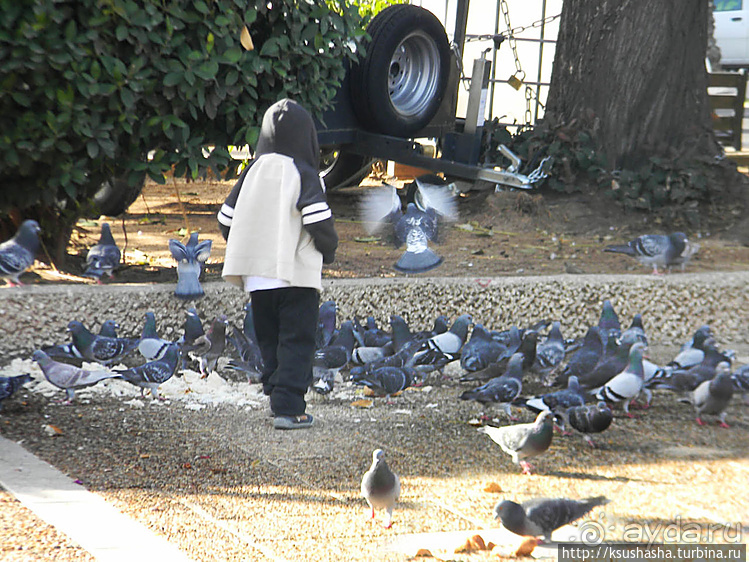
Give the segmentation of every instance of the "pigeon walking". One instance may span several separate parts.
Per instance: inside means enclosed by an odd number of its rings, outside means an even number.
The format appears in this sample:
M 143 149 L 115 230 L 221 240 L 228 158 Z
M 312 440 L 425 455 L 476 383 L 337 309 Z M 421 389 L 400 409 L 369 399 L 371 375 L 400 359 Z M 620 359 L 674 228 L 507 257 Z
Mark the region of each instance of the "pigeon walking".
M 121 252 L 114 239 L 111 232 L 110 225 L 105 222 L 102 224 L 100 237 L 97 243 L 89 249 L 86 259 L 86 267 L 83 276 L 88 277 L 95 278 L 100 284 L 102 276 L 106 275 L 112 279 L 114 270 L 120 266 L 121 260 Z
M 69 321 L 67 328 L 72 336 L 73 344 L 82 358 L 89 361 L 93 361 L 105 365 L 109 365 L 119 360 L 133 352 L 138 346 L 139 340 L 131 338 L 116 338 L 108 337 L 91 333 L 80 321 Z
M 537 498 L 518 504 L 509 500 L 505 500 L 497 504 L 494 509 L 495 519 L 500 519 L 503 526 L 513 533 L 523 536 L 541 537 L 545 541 L 550 541 L 553 531 L 571 523 L 582 517 L 595 508 L 606 504 L 611 501 L 602 496 L 578 500 L 563 498 Z
M 375 519 L 375 509 L 386 509 L 387 517 L 384 527 L 391 528 L 393 511 L 400 494 L 400 482 L 398 476 L 390 470 L 387 464 L 384 451 L 377 448 L 373 453 L 373 460 L 369 469 L 364 473 L 361 483 L 361 492 L 371 510 L 371 518 Z
M 568 387 L 565 389 L 546 394 L 528 399 L 524 402 L 525 407 L 537 413 L 546 410 L 551 411 L 562 422 L 560 426 L 564 432 L 566 425 L 566 414 L 568 409 L 575 406 L 583 406 L 585 403 L 585 393 L 578 382 L 577 377 L 573 376 L 568 379 Z
M 412 385 L 416 379 L 416 374 L 414 369 L 410 367 L 394 367 L 384 366 L 372 370 L 364 369 L 363 372 L 357 373 L 352 376 L 352 381 L 354 385 L 365 386 L 369 388 L 373 391 L 375 396 L 381 397 L 390 396 L 404 390 Z
M 244 373 L 247 377 L 249 383 L 258 383 L 261 381 L 263 366 L 263 362 L 259 346 L 256 341 L 249 338 L 245 333 L 243 329 L 233 326 L 231 335 L 227 336 L 228 341 L 234 346 L 239 355 L 239 359 L 230 359 L 226 366 L 230 369 Z
M 0 412 L 2 409 L 4 400 L 11 397 L 15 392 L 25 384 L 33 380 L 30 374 L 23 374 L 21 375 L 8 377 L 4 376 L 0 376 Z
M 609 406 L 604 401 L 600 401 L 596 404 L 571 407 L 566 411 L 566 417 L 571 427 L 579 432 L 583 434 L 583 438 L 591 447 L 595 448 L 597 446 L 590 436 L 590 434 L 600 433 L 606 430 L 611 424 L 613 420 L 613 413 Z
M 158 387 L 172 377 L 176 371 L 180 361 L 180 353 L 178 344 L 172 343 L 167 349 L 163 355 L 158 359 L 151 361 L 139 366 L 123 370 L 114 370 L 118 375 L 128 382 L 141 388 L 142 394 L 149 389 L 153 398 L 159 400 L 163 400 L 158 391 Z
M 481 432 L 487 434 L 503 451 L 511 456 L 513 462 L 522 467 L 523 474 L 531 474 L 533 469 L 526 459 L 532 458 L 545 452 L 551 444 L 553 436 L 553 415 L 551 411 L 545 410 L 538 414 L 536 420 L 532 423 L 519 424 L 499 427 L 484 426 L 477 429 Z
M 19 276 L 23 273 L 33 264 L 39 248 L 39 237 L 40 227 L 36 221 L 30 219 L 23 222 L 14 236 L 0 245 L 0 278 L 6 279 L 9 286 L 22 286 Z
M 145 319 L 144 324 L 138 344 L 138 350 L 143 357 L 148 361 L 157 359 L 161 357 L 172 343 L 159 337 L 157 331 L 155 315 L 152 311 L 145 312 Z
M 537 342 L 536 353 L 536 365 L 539 371 L 544 372 L 548 372 L 560 365 L 564 359 L 565 355 L 565 344 L 561 329 L 561 323 L 558 321 L 553 321 L 551 327 L 550 332 L 545 340 Z
M 570 376 L 576 376 L 580 379 L 597 365 L 603 353 L 603 345 L 600 330 L 597 326 L 592 326 L 588 330 L 584 338 L 583 344 L 559 370 L 556 380 L 556 384 L 566 385 Z
M 118 374 L 106 370 L 96 371 L 91 371 L 72 365 L 66 363 L 62 363 L 52 360 L 47 354 L 40 350 L 36 350 L 32 355 L 32 359 L 37 362 L 47 380 L 53 385 L 65 391 L 67 399 L 63 403 L 70 404 L 74 399 L 76 389 L 92 386 L 105 379 L 122 378 Z
M 729 426 L 725 421 L 726 409 L 734 393 L 734 379 L 729 371 L 722 371 L 711 380 L 702 382 L 690 395 L 691 401 L 695 408 L 697 415 L 696 421 L 700 425 L 704 425 L 702 418 L 705 415 L 713 415 L 717 417 L 720 427 L 728 428 Z
M 463 392 L 459 398 L 463 400 L 473 400 L 484 404 L 491 403 L 498 404 L 505 412 L 512 421 L 517 420 L 512 414 L 510 406 L 518 397 L 522 390 L 522 368 L 523 356 L 519 353 L 515 353 L 508 363 L 506 371 L 503 375 L 491 379 L 486 383 L 474 389 Z
M 199 232 L 192 232 L 186 245 L 175 239 L 170 239 L 168 243 L 171 254 L 177 263 L 178 282 L 174 292 L 176 297 L 185 300 L 191 300 L 200 298 L 205 295 L 199 279 L 205 263 L 210 256 L 212 244 L 211 239 L 198 242 Z
M 666 235 L 648 234 L 640 236 L 622 245 L 613 245 L 606 247 L 604 251 L 624 254 L 635 258 L 644 265 L 651 266 L 655 275 L 660 274 L 658 267 L 669 269 L 678 264 L 683 271 L 690 258 L 699 250 L 699 245 L 690 243 L 686 235 L 682 232 L 677 232 Z
M 187 316 L 183 325 L 183 334 L 177 341 L 181 351 L 181 369 L 187 369 L 187 360 L 190 356 L 191 352 L 196 351 L 201 348 L 203 340 L 198 341 L 205 333 L 200 316 L 195 308 L 190 308 L 185 311 Z

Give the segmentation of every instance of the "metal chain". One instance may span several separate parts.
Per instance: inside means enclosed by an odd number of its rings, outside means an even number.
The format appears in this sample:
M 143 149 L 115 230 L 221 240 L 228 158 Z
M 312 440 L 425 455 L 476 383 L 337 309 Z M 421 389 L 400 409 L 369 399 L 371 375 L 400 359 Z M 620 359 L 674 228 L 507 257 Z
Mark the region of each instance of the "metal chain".
M 545 156 L 541 161 L 538 167 L 534 170 L 527 176 L 530 184 L 536 183 L 541 180 L 547 177 L 553 163 L 553 156 Z
M 525 77 L 525 73 L 521 67 L 517 50 L 517 44 L 514 36 L 511 31 L 512 29 L 509 13 L 509 8 L 506 0 L 500 0 L 499 4 L 508 32 L 506 39 L 511 49 L 513 56 L 516 70 L 513 76 L 522 82 Z
M 548 16 L 524 26 L 519 26 L 510 29 L 500 34 L 506 37 L 508 35 L 518 35 L 527 30 L 533 28 L 538 28 L 559 18 L 562 13 L 552 16 Z M 482 34 L 480 35 L 466 35 L 466 42 L 479 41 L 486 41 L 494 38 L 494 34 Z

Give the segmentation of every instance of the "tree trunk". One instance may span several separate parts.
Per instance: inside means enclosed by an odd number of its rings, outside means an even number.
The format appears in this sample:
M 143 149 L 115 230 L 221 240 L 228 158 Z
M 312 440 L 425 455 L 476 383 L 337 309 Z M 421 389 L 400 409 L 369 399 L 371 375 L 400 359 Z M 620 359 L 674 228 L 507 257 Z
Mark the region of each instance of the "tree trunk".
M 547 119 L 552 123 L 568 123 L 586 113 L 595 117 L 595 138 L 599 149 L 605 154 L 610 168 L 636 168 L 652 156 L 673 156 L 675 151 L 692 151 L 703 156 L 714 156 L 722 153 L 713 133 L 707 91 L 705 60 L 707 40 L 708 0 L 565 0 L 560 23 L 560 28 L 546 111 Z

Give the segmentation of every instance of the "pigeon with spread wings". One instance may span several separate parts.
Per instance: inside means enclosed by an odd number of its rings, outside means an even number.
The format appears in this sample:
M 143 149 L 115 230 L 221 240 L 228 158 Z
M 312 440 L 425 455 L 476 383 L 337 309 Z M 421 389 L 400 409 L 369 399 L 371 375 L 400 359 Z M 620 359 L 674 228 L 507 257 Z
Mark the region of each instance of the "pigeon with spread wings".
M 406 196 L 406 211 L 402 211 L 402 203 L 396 187 L 386 184 L 384 188 L 369 191 L 364 197 L 361 206 L 361 216 L 371 235 L 387 228 L 396 248 L 406 244 L 406 251 L 394 265 L 395 269 L 404 273 L 421 273 L 437 267 L 442 263 L 443 259 L 428 247 L 429 241 L 438 242 L 439 229 L 444 222 L 456 220 L 458 215 L 455 197 L 449 186 L 430 184 L 416 177 L 413 196 Z

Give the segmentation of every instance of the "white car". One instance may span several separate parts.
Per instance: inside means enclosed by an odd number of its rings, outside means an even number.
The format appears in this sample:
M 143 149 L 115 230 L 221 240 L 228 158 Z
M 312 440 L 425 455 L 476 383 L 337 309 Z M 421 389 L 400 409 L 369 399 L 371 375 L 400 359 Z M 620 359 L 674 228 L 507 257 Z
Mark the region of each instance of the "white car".
M 721 53 L 721 64 L 725 69 L 744 68 L 749 68 L 749 0 L 714 0 L 714 13 L 715 27 L 714 36 Z

